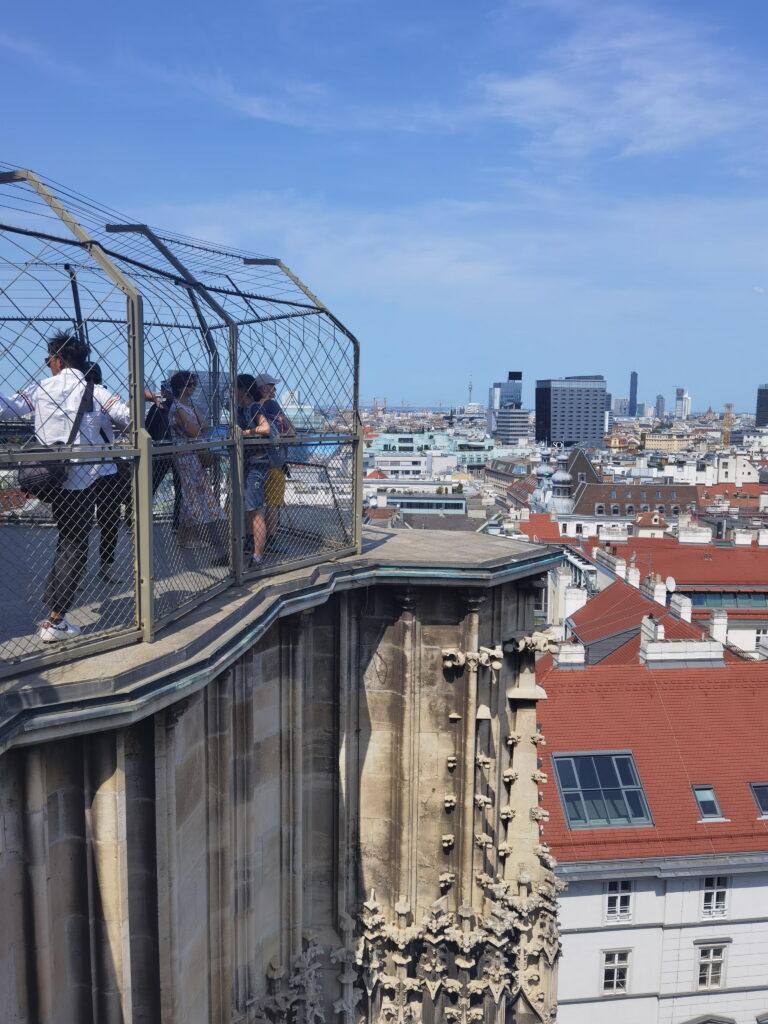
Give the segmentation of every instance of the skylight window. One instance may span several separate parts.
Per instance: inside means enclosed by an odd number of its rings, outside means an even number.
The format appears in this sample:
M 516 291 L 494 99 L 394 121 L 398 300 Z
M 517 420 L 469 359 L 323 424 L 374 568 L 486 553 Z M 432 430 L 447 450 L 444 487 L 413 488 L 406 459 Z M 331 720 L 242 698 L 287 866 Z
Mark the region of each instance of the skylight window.
M 751 789 L 761 815 L 768 816 L 768 783 L 751 783 Z
M 559 788 L 569 827 L 573 829 L 624 827 L 651 825 L 652 821 L 641 783 L 631 753 L 555 755 L 553 759 Z
M 698 785 L 692 787 L 702 819 L 715 818 L 722 818 L 722 814 L 713 787 L 709 786 Z

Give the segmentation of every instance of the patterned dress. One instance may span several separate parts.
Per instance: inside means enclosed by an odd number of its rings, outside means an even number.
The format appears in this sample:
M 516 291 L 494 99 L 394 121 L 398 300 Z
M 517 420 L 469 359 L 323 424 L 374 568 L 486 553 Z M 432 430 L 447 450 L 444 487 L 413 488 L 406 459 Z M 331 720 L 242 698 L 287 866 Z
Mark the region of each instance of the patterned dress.
M 224 513 L 215 495 L 208 475 L 203 466 L 197 453 L 176 454 L 175 460 L 181 481 L 181 505 L 179 515 L 179 527 L 197 527 L 224 519 Z M 176 411 L 180 409 L 190 416 L 199 420 L 197 413 L 192 405 L 183 403 L 176 399 L 172 404 L 169 411 L 170 434 L 174 443 L 193 443 L 200 438 L 188 436 L 181 425 L 177 422 Z

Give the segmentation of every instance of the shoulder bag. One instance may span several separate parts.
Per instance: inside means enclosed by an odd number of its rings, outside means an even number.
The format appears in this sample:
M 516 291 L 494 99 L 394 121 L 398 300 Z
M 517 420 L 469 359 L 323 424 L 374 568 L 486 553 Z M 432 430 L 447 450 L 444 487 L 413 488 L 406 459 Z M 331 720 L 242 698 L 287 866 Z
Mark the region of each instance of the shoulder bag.
M 52 499 L 61 489 L 65 481 L 70 460 L 66 459 L 59 462 L 55 461 L 34 462 L 20 465 L 18 471 L 18 485 L 20 490 L 46 503 L 50 503 Z M 79 432 L 82 419 L 87 407 L 92 408 L 94 383 L 88 383 L 85 388 L 66 444 L 72 447 Z

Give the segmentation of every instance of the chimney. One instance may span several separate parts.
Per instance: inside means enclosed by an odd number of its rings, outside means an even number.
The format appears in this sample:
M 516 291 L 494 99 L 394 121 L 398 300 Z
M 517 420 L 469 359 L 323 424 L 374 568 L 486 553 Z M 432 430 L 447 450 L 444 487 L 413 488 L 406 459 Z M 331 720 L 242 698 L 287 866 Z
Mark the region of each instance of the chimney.
M 643 617 L 641 624 L 641 640 L 652 641 L 663 641 L 665 638 L 665 629 L 663 625 L 655 620 L 652 615 L 647 615 Z
M 634 564 L 627 567 L 626 578 L 626 582 L 638 590 L 640 586 L 640 570 Z
M 563 642 L 559 644 L 553 656 L 554 662 L 554 668 L 562 670 L 571 670 L 584 669 L 586 662 L 586 654 L 584 645 L 580 643 Z
M 674 617 L 691 624 L 692 618 L 692 603 L 690 598 L 678 593 L 673 593 L 670 602 L 670 612 Z
M 667 592 L 666 587 L 659 574 L 647 576 L 642 582 L 640 586 L 640 591 L 643 596 L 657 603 L 665 606 L 666 602 Z
M 711 613 L 709 631 L 711 636 L 716 640 L 724 644 L 727 642 L 728 630 L 728 618 L 727 611 L 723 609 L 713 609 Z

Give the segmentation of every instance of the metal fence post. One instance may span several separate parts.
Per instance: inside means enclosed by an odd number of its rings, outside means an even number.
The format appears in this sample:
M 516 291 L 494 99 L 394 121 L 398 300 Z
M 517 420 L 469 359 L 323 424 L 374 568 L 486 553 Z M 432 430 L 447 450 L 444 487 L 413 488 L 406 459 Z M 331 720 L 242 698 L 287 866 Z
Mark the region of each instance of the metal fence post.
M 243 583 L 244 565 L 244 459 L 243 431 L 236 423 L 233 427 L 233 439 L 230 451 L 231 455 L 230 478 L 231 483 L 230 510 L 231 562 L 233 572 L 237 586 Z
M 154 574 L 153 545 L 154 535 L 153 512 L 152 471 L 153 443 L 151 436 L 143 427 L 137 431 L 137 445 L 139 453 L 134 480 L 134 531 L 135 543 L 134 552 L 135 562 L 138 623 L 145 641 L 150 642 L 154 639 L 155 622 L 154 609 Z
M 354 448 L 354 457 L 352 461 L 354 478 L 352 491 L 353 495 L 352 507 L 353 525 L 352 523 L 353 541 L 357 555 L 362 552 L 362 509 L 363 487 L 363 458 L 364 436 L 362 423 L 358 422 L 355 441 L 353 442 Z

